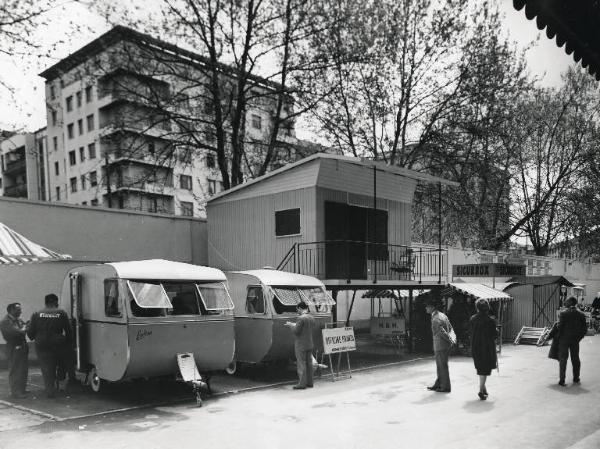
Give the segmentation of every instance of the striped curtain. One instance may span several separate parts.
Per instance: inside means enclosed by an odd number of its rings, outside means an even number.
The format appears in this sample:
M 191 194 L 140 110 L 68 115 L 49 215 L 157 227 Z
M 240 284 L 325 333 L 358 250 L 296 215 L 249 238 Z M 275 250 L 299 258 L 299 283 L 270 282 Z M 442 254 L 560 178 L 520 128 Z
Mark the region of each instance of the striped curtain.
M 71 256 L 57 253 L 32 242 L 2 223 L 0 223 L 0 265 L 33 263 L 51 260 L 61 260 L 70 259 Z

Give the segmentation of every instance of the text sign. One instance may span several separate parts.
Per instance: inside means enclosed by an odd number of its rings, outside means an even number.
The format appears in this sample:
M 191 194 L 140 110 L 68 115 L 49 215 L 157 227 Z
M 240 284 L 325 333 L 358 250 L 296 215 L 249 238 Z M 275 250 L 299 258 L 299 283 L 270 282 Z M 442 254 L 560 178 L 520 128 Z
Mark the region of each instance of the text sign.
M 477 264 L 453 265 L 453 276 L 460 277 L 499 277 L 518 276 L 527 274 L 525 265 L 514 265 L 498 263 L 490 263 L 488 264 Z
M 340 328 L 323 329 L 322 333 L 323 339 L 324 354 L 330 354 L 356 350 L 356 346 L 353 327 L 346 327 Z

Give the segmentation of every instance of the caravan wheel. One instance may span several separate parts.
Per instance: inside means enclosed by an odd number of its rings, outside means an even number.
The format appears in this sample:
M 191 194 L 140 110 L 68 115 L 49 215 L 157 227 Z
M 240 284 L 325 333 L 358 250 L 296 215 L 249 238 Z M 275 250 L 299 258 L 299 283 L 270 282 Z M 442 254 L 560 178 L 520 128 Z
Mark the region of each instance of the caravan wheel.
M 92 368 L 92 369 L 89 374 L 90 378 L 89 383 L 92 390 L 97 393 L 100 391 L 101 385 L 101 380 L 99 377 L 95 368 Z
M 237 362 L 234 360 L 226 367 L 225 372 L 230 375 L 234 375 L 236 373 L 237 369 Z

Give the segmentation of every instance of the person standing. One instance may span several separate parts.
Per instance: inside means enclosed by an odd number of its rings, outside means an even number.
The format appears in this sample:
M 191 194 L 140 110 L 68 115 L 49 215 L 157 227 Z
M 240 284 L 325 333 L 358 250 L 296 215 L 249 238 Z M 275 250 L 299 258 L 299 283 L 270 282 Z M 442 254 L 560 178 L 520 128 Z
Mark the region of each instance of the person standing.
M 471 347 L 471 352 L 474 363 L 479 379 L 479 391 L 478 395 L 481 400 L 486 400 L 488 396 L 486 385 L 486 381 L 491 372 L 497 365 L 496 343 L 495 341 L 498 335 L 496 323 L 489 315 L 490 307 L 488 301 L 484 299 L 478 299 L 475 304 L 477 313 L 471 317 L 469 323 L 470 327 Z
M 570 352 L 573 374 L 573 383 L 580 383 L 580 374 L 581 364 L 579 356 L 579 342 L 583 339 L 587 332 L 587 327 L 585 315 L 576 308 L 577 300 L 575 297 L 569 297 L 566 301 L 566 307 L 568 308 L 560 313 L 557 331 L 559 340 L 558 345 L 559 367 L 559 386 L 565 386 L 566 370 L 568 358 Z
M 36 350 L 41 368 L 44 381 L 46 395 L 51 398 L 55 396 L 56 390 L 57 370 L 62 357 L 64 356 L 66 346 L 70 343 L 71 337 L 71 330 L 67 314 L 64 310 L 58 308 L 58 297 L 54 294 L 49 294 L 45 296 L 45 308 L 42 310 L 33 314 L 29 326 L 27 330 L 27 334 L 31 340 L 35 340 Z
M 7 306 L 7 314 L 0 323 L 0 331 L 6 343 L 9 377 L 9 385 L 11 398 L 21 399 L 26 397 L 26 389 L 28 374 L 28 355 L 29 349 L 26 340 L 26 324 L 21 320 L 22 308 L 20 303 L 12 303 Z
M 297 306 L 299 317 L 296 323 L 287 321 L 285 325 L 291 328 L 295 338 L 294 347 L 297 364 L 298 382 L 299 383 L 292 388 L 297 389 L 313 388 L 313 382 L 312 352 L 313 348 L 313 331 L 316 325 L 316 321 L 309 312 L 307 304 L 302 300 Z
M 435 383 L 426 389 L 433 391 L 450 393 L 451 389 L 451 384 L 449 374 L 448 360 L 451 347 L 454 343 L 451 336 L 454 332 L 447 316 L 438 310 L 438 305 L 435 300 L 431 299 L 426 302 L 426 312 L 431 315 L 431 324 L 433 339 L 433 347 L 436 361 L 437 377 Z

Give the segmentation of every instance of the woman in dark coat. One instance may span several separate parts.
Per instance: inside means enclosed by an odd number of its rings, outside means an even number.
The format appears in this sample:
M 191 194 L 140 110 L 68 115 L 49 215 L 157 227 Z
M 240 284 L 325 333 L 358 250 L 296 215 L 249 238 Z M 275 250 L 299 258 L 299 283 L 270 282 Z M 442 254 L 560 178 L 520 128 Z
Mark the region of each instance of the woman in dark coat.
M 491 371 L 497 366 L 496 349 L 496 345 L 495 340 L 498 335 L 495 321 L 489 315 L 490 306 L 486 299 L 478 299 L 475 304 L 477 311 L 470 319 L 471 351 L 475 367 L 479 376 L 479 391 L 478 395 L 481 400 L 487 399 L 488 393 L 485 384 L 488 376 L 491 375 Z

